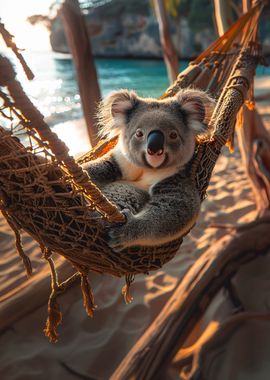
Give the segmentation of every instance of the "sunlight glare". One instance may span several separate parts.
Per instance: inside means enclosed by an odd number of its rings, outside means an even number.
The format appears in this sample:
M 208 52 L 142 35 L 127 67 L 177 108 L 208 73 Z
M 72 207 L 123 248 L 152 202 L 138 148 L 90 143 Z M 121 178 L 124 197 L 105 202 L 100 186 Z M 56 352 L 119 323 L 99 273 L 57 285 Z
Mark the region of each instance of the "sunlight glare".
M 49 35 L 48 30 L 42 25 L 33 26 L 26 21 L 27 17 L 36 14 L 42 14 L 47 15 L 48 13 L 49 7 L 53 1 L 51 0 L 44 0 L 40 1 L 34 0 L 27 0 L 23 1 L 19 0 L 0 0 L 1 22 L 4 23 L 10 33 L 15 36 L 15 41 L 18 47 L 33 51 L 50 50 Z M 3 49 L 3 44 L 1 40 L 1 49 Z
M 58 136 L 61 140 L 65 142 L 69 149 L 69 154 L 73 155 L 77 158 L 91 149 L 86 127 L 84 120 L 73 120 L 57 124 L 53 129 L 53 130 Z

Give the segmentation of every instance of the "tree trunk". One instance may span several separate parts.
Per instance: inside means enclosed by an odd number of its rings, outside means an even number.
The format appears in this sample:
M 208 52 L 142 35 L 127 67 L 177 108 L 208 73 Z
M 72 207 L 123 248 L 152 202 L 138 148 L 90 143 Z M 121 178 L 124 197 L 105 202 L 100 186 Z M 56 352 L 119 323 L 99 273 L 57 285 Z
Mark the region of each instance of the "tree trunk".
M 62 20 L 68 44 L 73 57 L 74 64 L 75 64 L 82 105 L 87 126 L 88 133 L 91 144 L 93 147 L 98 142 L 97 131 L 97 127 L 95 121 L 96 107 L 101 98 L 100 90 L 98 82 L 94 59 L 92 53 L 90 40 L 87 31 L 83 16 L 82 17 L 78 0 L 65 0 L 65 1 L 59 11 L 59 14 Z
M 249 10 L 251 6 L 251 1 L 253 0 L 242 0 L 242 7 L 243 13 L 249 12 L 247 11 Z
M 229 1 L 227 0 L 214 0 L 214 10 L 216 25 L 217 31 L 220 37 L 221 36 L 222 36 L 230 26 L 232 19 L 231 21 L 229 6 L 230 8 Z
M 167 69 L 169 79 L 171 84 L 175 81 L 177 77 L 179 69 L 179 65 L 178 58 L 176 50 L 173 45 L 171 38 L 166 12 L 163 0 L 153 0 L 154 7 L 159 27 L 160 40 L 162 46 L 164 59 Z

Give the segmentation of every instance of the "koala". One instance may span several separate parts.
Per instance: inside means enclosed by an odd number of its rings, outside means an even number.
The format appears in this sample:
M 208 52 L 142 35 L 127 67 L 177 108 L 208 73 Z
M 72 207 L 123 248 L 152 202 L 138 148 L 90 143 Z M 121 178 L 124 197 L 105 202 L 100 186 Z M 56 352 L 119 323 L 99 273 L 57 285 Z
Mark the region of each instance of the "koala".
M 102 157 L 84 164 L 84 168 L 92 179 L 111 202 L 117 205 L 125 216 L 125 223 L 112 225 L 108 230 L 107 238 L 109 246 L 116 252 L 131 246 L 154 246 L 161 245 L 185 235 L 195 223 L 200 209 L 200 197 L 194 181 L 190 177 L 188 173 L 188 164 L 193 157 L 197 136 L 210 134 L 207 126 L 213 110 L 215 102 L 208 94 L 199 90 L 189 88 L 181 90 L 173 97 L 162 100 L 140 97 L 133 91 L 121 90 L 113 93 L 102 102 L 99 109 L 99 115 L 100 133 L 102 137 L 108 137 L 119 136 L 117 144 L 109 153 Z

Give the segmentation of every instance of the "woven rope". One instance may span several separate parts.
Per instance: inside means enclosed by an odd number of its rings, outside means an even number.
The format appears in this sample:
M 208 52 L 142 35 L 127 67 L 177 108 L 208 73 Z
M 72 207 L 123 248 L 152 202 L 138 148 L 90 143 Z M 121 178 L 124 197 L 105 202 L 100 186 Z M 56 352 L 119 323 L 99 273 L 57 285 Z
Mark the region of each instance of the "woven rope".
M 104 235 L 103 217 L 110 221 L 122 221 L 123 217 L 119 210 L 106 199 L 101 192 L 91 181 L 80 165 L 89 160 L 102 156 L 116 144 L 117 139 L 102 142 L 93 150 L 76 161 L 68 153 L 68 148 L 50 129 L 44 121 L 43 117 L 26 96 L 20 84 L 16 81 L 14 72 L 8 60 L 0 56 L 0 96 L 4 105 L 0 111 L 7 124 L 11 125 L 10 132 L 0 126 L 0 209 L 14 230 L 18 249 L 30 275 L 29 261 L 23 252 L 20 242 L 18 231 L 21 227 L 39 242 L 52 271 L 52 291 L 48 305 L 49 316 L 46 324 L 45 333 L 54 342 L 57 338 L 56 327 L 61 321 L 61 314 L 56 300 L 57 296 L 80 276 L 85 307 L 89 316 L 93 314 L 94 302 L 87 274 L 92 271 L 126 277 L 126 286 L 122 289 L 126 302 L 131 301 L 130 287 L 135 274 L 157 270 L 174 257 L 182 242 L 182 238 L 160 246 L 150 247 L 133 247 L 123 250 L 120 254 L 113 252 L 107 244 Z M 257 6 L 243 18 L 231 28 L 231 33 L 226 34 L 226 50 L 224 46 L 224 40 L 220 39 L 214 44 L 216 51 L 203 54 L 201 61 L 196 61 L 180 74 L 175 84 L 169 88 L 163 97 L 173 96 L 180 88 L 195 84 L 217 91 L 218 102 L 210 124 L 214 131 L 210 140 L 199 143 L 192 163 L 190 175 L 195 179 L 202 200 L 204 199 L 212 172 L 222 147 L 233 133 L 235 117 L 244 100 L 260 56 L 257 45 L 248 43 L 255 37 L 244 29 L 248 22 L 258 17 L 261 8 Z M 59 285 L 51 255 L 54 251 L 70 261 L 77 271 L 71 278 Z M 240 52 L 239 46 L 229 47 L 235 42 L 240 41 L 243 47 Z M 249 36 L 243 41 L 242 34 Z
M 73 263 L 100 272 L 106 272 L 120 276 L 127 274 L 146 272 L 160 267 L 173 257 L 183 239 L 158 247 L 135 247 L 127 249 L 120 257 L 110 250 L 103 236 L 103 224 L 100 217 L 93 218 L 93 209 L 106 216 L 111 221 L 123 220 L 122 214 L 106 199 L 81 168 L 80 164 L 103 154 L 116 144 L 116 140 L 102 142 L 92 151 L 77 162 L 68 153 L 68 149 L 49 128 L 23 91 L 20 84 L 14 79 L 14 72 L 7 59 L 0 58 L 1 77 L 0 84 L 8 88 L 10 97 L 4 97 L 4 106 L 20 118 L 18 128 L 13 130 L 13 134 L 24 131 L 29 141 L 30 151 L 7 133 L 2 130 L 0 160 L 2 183 L 0 187 L 2 192 L 8 200 L 4 210 L 14 224 L 25 229 L 43 245 L 63 255 Z M 206 87 L 211 78 L 209 73 L 216 69 L 221 84 L 227 79 L 227 84 L 219 98 L 216 110 L 211 121 L 214 131 L 211 141 L 199 146 L 190 172 L 196 180 L 202 200 L 204 198 L 212 171 L 221 149 L 232 133 L 236 114 L 244 99 L 257 62 L 258 52 L 254 46 L 243 49 L 230 73 L 230 79 L 226 70 L 225 79 L 219 74 L 233 62 L 230 51 L 226 56 L 221 38 L 215 45 L 217 50 L 208 56 L 204 56 L 201 62 L 189 66 L 184 73 L 180 74 L 175 84 L 166 92 L 165 97 L 173 94 L 181 87 L 197 81 Z M 254 8 L 249 16 L 251 20 L 255 13 Z M 38 155 L 43 155 L 44 159 L 39 161 Z M 235 37 L 236 31 L 235 25 L 232 29 Z
M 36 131 L 44 142 L 48 142 L 50 149 L 60 163 L 63 163 L 76 184 L 83 190 L 84 194 L 94 202 L 96 206 L 106 217 L 110 222 L 120 222 L 125 220 L 124 217 L 116 207 L 104 196 L 94 183 L 90 180 L 88 175 L 76 161 L 73 157 L 68 154 L 69 149 L 67 147 L 49 127 L 45 122 L 42 115 L 33 105 L 24 92 L 19 82 L 15 78 L 15 73 L 7 58 L 0 57 L 0 71 L 3 73 L 1 79 L 1 85 L 7 86 L 9 93 L 18 109 L 25 119 L 30 121 L 28 128 Z

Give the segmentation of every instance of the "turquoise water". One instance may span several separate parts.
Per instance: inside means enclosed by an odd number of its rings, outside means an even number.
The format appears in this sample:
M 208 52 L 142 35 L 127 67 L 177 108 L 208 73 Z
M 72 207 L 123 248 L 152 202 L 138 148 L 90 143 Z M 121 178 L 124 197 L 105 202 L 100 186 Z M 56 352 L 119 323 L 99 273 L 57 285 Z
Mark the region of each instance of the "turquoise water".
M 69 120 L 81 118 L 82 114 L 80 103 L 80 98 L 76 80 L 74 68 L 71 59 L 63 59 L 63 56 L 47 52 L 31 52 L 24 54 L 29 65 L 32 69 L 35 75 L 35 79 L 31 82 L 27 81 L 20 67 L 16 63 L 16 68 L 19 78 L 23 84 L 26 92 L 30 95 L 32 100 L 46 117 L 49 124 L 52 125 Z M 96 64 L 100 86 L 103 96 L 114 90 L 122 88 L 134 89 L 139 95 L 144 96 L 159 97 L 169 85 L 165 66 L 162 61 L 150 60 L 99 59 L 97 59 Z M 270 75 L 270 68 L 258 68 L 258 75 Z M 187 62 L 181 62 L 180 70 L 186 67 Z
M 32 52 L 24 55 L 35 76 L 33 81 L 27 81 L 20 67 L 16 65 L 19 78 L 27 92 L 43 114 L 47 117 L 48 122 L 52 125 L 63 121 L 82 117 L 80 105 L 80 98 L 76 79 L 76 75 L 74 67 L 70 59 L 63 59 L 61 55 L 49 53 Z M 144 96 L 158 97 L 164 92 L 169 85 L 165 66 L 162 61 L 150 60 L 99 59 L 96 59 L 96 65 L 101 91 L 103 96 L 114 90 L 122 88 L 134 89 L 139 95 Z M 182 70 L 188 63 L 181 63 Z

